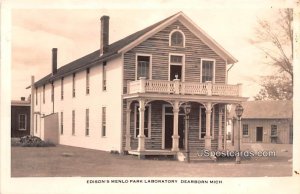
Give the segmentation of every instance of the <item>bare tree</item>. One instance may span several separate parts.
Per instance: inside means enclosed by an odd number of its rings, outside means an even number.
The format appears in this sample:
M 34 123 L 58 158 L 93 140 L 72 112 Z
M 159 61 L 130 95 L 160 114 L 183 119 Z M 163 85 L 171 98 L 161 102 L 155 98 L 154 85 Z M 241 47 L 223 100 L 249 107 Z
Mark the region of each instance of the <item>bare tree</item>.
M 272 99 L 276 99 L 275 93 L 268 95 L 269 91 L 279 91 L 277 99 L 282 99 L 282 97 L 286 95 L 279 92 L 282 91 L 292 91 L 293 75 L 293 63 L 292 65 L 293 57 L 293 29 L 292 25 L 293 19 L 293 9 L 283 9 L 278 11 L 278 18 L 273 21 L 262 20 L 258 20 L 258 25 L 256 29 L 256 37 L 250 41 L 255 44 L 264 54 L 268 60 L 267 63 L 272 65 L 278 69 L 278 75 L 274 76 L 268 76 L 264 78 L 261 84 L 262 88 L 259 94 L 254 98 L 257 100 L 261 100 L 268 99 L 268 96 L 272 96 L 271 100 Z M 278 80 L 283 80 L 288 86 L 292 88 L 286 90 L 286 87 L 281 84 L 279 84 Z M 285 89 L 279 88 L 277 87 L 285 87 Z M 273 89 L 271 90 L 270 89 L 271 84 Z M 292 92 L 291 95 L 288 94 L 287 96 L 292 96 Z

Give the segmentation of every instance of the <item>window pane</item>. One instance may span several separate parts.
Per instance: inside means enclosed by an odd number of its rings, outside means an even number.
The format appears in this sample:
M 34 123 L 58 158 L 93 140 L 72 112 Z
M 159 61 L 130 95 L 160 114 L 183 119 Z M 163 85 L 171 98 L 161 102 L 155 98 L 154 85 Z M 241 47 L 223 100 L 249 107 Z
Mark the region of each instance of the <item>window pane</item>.
M 203 59 L 202 64 L 202 81 L 203 83 L 207 81 L 212 81 L 213 79 L 213 63 L 215 62 L 211 61 L 204 61 Z
M 248 125 L 247 124 L 243 124 L 243 135 L 248 135 Z
M 172 55 L 171 56 L 171 60 L 170 58 L 172 64 L 173 63 L 178 63 L 182 64 L 182 59 L 183 57 L 182 56 Z
M 174 46 L 183 46 L 183 35 L 179 32 L 174 32 L 173 34 L 172 32 L 171 39 L 171 45 Z
M 277 125 L 271 125 L 271 136 L 276 136 L 277 134 Z
M 148 56 L 138 56 L 137 61 L 137 79 L 139 79 L 141 77 L 146 77 L 148 80 L 150 76 L 150 70 L 149 72 L 150 64 L 150 57 Z

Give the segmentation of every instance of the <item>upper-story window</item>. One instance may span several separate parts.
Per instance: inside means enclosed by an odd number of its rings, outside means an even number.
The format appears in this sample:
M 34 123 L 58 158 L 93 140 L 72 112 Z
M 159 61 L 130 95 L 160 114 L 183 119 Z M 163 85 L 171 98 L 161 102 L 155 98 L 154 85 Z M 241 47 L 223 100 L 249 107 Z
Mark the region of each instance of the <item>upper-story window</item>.
M 64 98 L 64 77 L 62 77 L 61 80 L 61 100 L 65 99 Z
M 74 73 L 73 72 L 72 85 L 72 96 L 75 97 L 76 96 L 75 83 L 76 74 Z
M 136 79 L 140 79 L 140 77 L 145 77 L 147 79 L 151 79 L 151 55 L 137 54 L 136 61 L 137 66 L 136 67 Z
M 45 104 L 45 85 L 43 85 L 43 104 Z
M 51 102 L 55 101 L 54 100 L 54 83 L 52 81 L 51 88 Z
M 105 91 L 107 90 L 107 65 L 105 61 L 103 64 L 103 75 L 102 86 L 102 90 Z
M 183 47 L 185 47 L 185 37 L 183 32 L 179 30 L 174 30 L 170 33 L 170 37 L 169 44 L 170 46 Z
M 89 94 L 90 92 L 90 71 L 89 67 L 86 71 L 86 94 Z
M 215 75 L 214 77 L 215 71 L 215 60 L 211 59 L 201 59 L 201 82 L 204 83 L 207 81 L 211 81 L 213 84 L 215 80 Z

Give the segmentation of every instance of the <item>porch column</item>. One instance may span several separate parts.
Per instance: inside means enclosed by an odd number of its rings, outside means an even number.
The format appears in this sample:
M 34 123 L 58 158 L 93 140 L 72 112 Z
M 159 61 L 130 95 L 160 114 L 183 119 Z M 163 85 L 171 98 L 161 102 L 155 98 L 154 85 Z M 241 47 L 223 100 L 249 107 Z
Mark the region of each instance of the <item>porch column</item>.
M 144 126 L 144 117 L 145 107 L 145 103 L 144 99 L 140 99 L 139 102 L 139 129 L 138 142 L 138 146 L 137 150 L 140 151 L 144 151 L 145 149 L 145 143 Z
M 211 150 L 211 138 L 212 140 L 211 133 L 211 112 L 212 106 L 211 102 L 207 102 L 209 103 L 206 103 L 206 128 L 205 143 L 205 147 L 207 150 Z
M 179 109 L 179 102 L 177 101 L 175 101 L 173 107 L 173 132 L 172 141 L 173 139 L 172 147 L 172 151 L 179 151 L 179 138 L 180 138 L 178 134 L 178 125 Z
M 223 150 L 222 142 L 223 138 L 222 131 L 222 119 L 223 113 L 221 108 L 219 111 L 219 123 L 218 127 L 219 131 L 218 142 L 218 150 Z M 225 145 L 225 142 L 224 143 Z
M 130 131 L 130 118 L 131 110 L 130 106 L 131 102 L 129 101 L 127 101 L 126 116 L 126 139 L 125 150 L 127 151 L 131 150 L 130 142 L 131 138 Z

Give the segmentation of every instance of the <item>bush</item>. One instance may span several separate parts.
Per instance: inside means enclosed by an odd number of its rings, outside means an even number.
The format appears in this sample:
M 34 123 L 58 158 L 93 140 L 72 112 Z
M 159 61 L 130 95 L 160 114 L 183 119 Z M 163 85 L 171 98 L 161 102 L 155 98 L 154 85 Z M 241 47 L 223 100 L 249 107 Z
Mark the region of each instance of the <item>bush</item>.
M 49 141 L 44 141 L 39 138 L 39 137 L 27 135 L 28 136 L 24 136 L 19 139 L 19 141 L 12 141 L 12 146 L 16 146 L 29 147 L 50 147 L 55 146 L 55 144 Z

